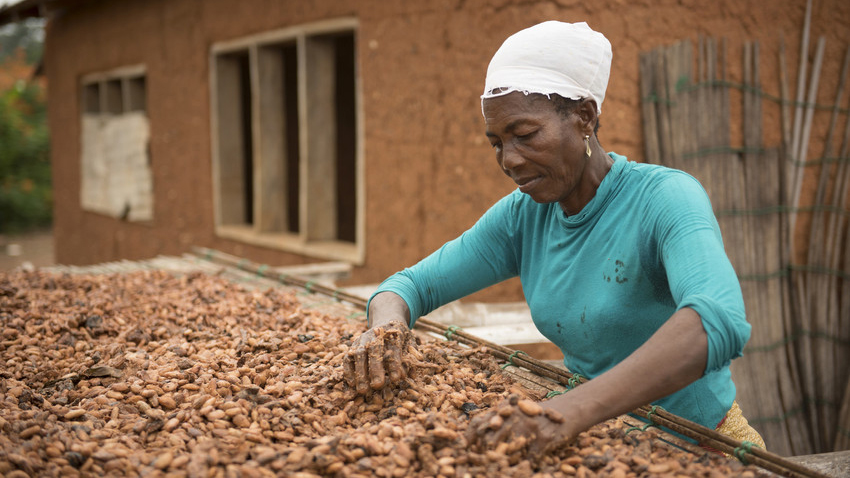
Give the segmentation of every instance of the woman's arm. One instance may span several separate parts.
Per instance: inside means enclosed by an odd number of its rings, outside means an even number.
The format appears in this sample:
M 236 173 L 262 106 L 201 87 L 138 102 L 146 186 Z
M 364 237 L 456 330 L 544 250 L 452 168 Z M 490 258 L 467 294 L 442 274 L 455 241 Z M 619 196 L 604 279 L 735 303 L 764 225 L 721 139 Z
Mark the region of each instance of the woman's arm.
M 511 213 L 515 198 L 508 196 L 495 205 L 470 229 L 454 240 L 450 241 L 415 265 L 391 276 L 382 283 L 369 301 L 367 318 L 369 329 L 354 341 L 344 360 L 344 377 L 361 395 L 397 382 L 405 376 L 402 359 L 410 343 L 410 329 L 419 317 L 444 304 L 516 275 L 516 258 L 511 239 Z
M 632 411 L 641 406 L 654 402 L 683 388 L 702 376 L 706 367 L 707 353 L 707 336 L 698 314 L 690 308 L 683 308 L 674 313 L 666 323 L 645 343 L 623 361 L 605 373 L 567 393 L 544 403 L 544 407 L 551 407 L 564 415 L 568 423 L 573 423 L 580 432 L 600 422 Z
M 497 430 L 487 430 L 487 424 L 493 412 L 477 419 L 471 427 L 470 438 L 490 443 L 509 439 L 510 435 L 527 437 L 530 441 L 530 451 L 538 455 L 572 440 L 580 433 L 601 422 L 621 415 L 653 402 L 683 388 L 702 376 L 705 370 L 708 349 L 707 336 L 698 314 L 690 308 L 683 308 L 674 313 L 666 323 L 643 345 L 612 369 L 566 393 L 541 403 L 541 407 L 556 411 L 563 417 L 564 421 L 552 421 L 544 414 L 532 417 L 516 412 Z
M 367 327 L 371 328 L 383 326 L 390 322 L 402 322 L 407 328 L 410 320 L 410 312 L 406 303 L 400 296 L 393 292 L 387 291 L 376 294 L 369 302 L 368 318 Z

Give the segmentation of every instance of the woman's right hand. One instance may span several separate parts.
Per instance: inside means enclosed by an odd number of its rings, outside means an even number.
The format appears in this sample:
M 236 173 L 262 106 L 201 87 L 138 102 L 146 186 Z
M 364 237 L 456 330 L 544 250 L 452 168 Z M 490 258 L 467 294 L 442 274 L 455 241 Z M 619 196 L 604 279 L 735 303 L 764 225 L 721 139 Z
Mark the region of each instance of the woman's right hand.
M 403 356 L 406 352 L 411 338 L 411 333 L 407 323 L 408 313 L 406 304 L 397 294 L 385 292 L 375 296 L 370 303 L 369 317 L 372 326 L 355 340 L 344 358 L 344 380 L 360 394 L 364 394 L 398 383 L 406 377 L 406 371 L 403 361 Z

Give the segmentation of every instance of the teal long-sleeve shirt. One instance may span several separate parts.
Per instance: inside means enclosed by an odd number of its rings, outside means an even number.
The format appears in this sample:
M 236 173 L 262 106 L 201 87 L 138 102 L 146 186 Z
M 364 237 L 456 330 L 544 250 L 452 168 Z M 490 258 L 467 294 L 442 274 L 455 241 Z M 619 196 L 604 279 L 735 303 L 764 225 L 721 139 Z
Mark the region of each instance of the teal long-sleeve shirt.
M 473 227 L 415 265 L 388 277 L 375 292 L 392 291 L 400 295 L 409 307 L 412 326 L 416 319 L 440 306 L 491 285 L 518 275 L 536 328 L 562 350 L 567 369 L 592 379 L 608 370 L 642 345 L 677 310 L 688 306 L 698 313 L 708 337 L 708 357 L 704 375 L 691 385 L 657 402 L 664 409 L 713 429 L 729 409 L 736 395 L 729 368 L 731 360 L 741 355 L 750 333 L 739 283 L 723 247 L 720 231 L 705 190 L 692 176 L 661 166 L 630 162 L 625 157 L 610 153 L 615 162 L 591 201 L 578 214 L 567 217 L 558 203 L 538 204 L 517 189 L 490 208 Z

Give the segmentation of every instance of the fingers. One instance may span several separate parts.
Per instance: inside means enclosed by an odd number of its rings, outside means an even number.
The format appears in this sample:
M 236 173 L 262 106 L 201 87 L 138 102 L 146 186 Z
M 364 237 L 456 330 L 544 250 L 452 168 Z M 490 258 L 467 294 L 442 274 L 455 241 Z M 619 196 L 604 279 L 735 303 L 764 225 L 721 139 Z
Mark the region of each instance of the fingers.
M 409 331 L 403 324 L 390 323 L 385 326 L 377 327 L 364 332 L 353 345 L 343 361 L 343 377 L 346 383 L 362 395 L 399 383 L 407 376 L 405 364 L 403 358 L 407 350 Z
M 511 441 L 516 437 L 525 435 L 527 432 L 528 425 L 523 422 L 523 417 L 518 414 L 514 414 L 510 417 L 504 418 L 497 413 L 496 416 L 491 418 L 488 422 L 488 427 L 484 436 L 486 445 L 491 446 L 503 442 L 507 442 Z
M 508 450 L 516 450 L 527 447 L 530 456 L 539 457 L 570 441 L 572 435 L 563 415 L 552 409 L 544 408 L 532 401 L 515 399 L 512 398 L 486 413 L 480 414 L 472 418 L 466 433 L 467 442 L 481 447 Z
M 512 432 L 513 424 L 509 413 L 505 413 L 504 409 L 509 407 L 505 407 L 495 410 L 491 410 L 486 413 L 480 414 L 472 418 L 467 430 L 466 437 L 468 443 L 477 443 L 486 447 L 489 447 L 495 444 L 509 439 Z
M 483 438 L 490 428 L 490 421 L 495 412 L 491 411 L 486 413 L 475 416 L 471 420 L 467 430 L 467 441 L 471 443 L 476 442 Z
M 353 354 L 348 354 L 344 357 L 343 364 L 343 378 L 346 383 L 349 387 L 355 387 L 357 376 L 355 366 L 355 360 Z
M 404 379 L 406 374 L 402 362 L 402 355 L 404 348 L 404 334 L 397 331 L 388 331 L 385 340 L 385 350 L 383 358 L 386 365 L 390 383 L 397 383 Z
M 384 368 L 384 343 L 380 340 L 375 340 L 368 344 L 368 371 L 370 382 L 370 386 L 372 390 L 378 390 L 384 387 L 386 380 Z
M 366 394 L 371 388 L 368 377 L 368 360 L 367 347 L 361 346 L 354 351 L 355 373 L 356 379 L 355 388 L 358 394 Z

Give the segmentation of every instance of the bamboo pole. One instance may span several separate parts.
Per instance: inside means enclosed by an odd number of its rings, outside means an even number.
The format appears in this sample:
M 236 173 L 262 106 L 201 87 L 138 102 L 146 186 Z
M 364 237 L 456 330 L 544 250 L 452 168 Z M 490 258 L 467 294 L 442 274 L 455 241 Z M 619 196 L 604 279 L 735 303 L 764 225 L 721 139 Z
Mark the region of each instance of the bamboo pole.
M 748 257 L 749 244 L 742 244 L 736 234 L 741 228 L 739 222 L 745 220 L 744 211 L 749 209 L 748 201 L 735 203 L 733 190 L 738 186 L 735 182 L 735 172 L 731 170 L 734 165 L 724 162 L 715 166 L 722 172 L 718 188 L 718 200 L 717 209 L 727 213 L 718 218 L 730 260 L 739 276 L 750 276 L 755 273 L 754 268 L 743 261 Z M 741 359 L 732 363 L 733 374 L 738 392 L 736 398 L 744 409 L 758 416 L 772 415 L 770 407 L 759 398 L 764 394 L 762 388 L 764 377 L 758 374 L 764 353 L 747 354 Z M 761 343 L 762 328 L 758 324 L 757 302 L 752 298 L 753 293 L 752 282 L 747 280 L 741 280 L 741 288 L 746 309 L 747 319 L 752 326 L 753 334 L 748 344 Z M 742 95 L 742 111 L 743 119 L 741 127 L 745 149 L 750 141 L 751 122 L 748 117 L 750 113 L 750 95 L 745 90 Z M 743 65 L 743 80 L 745 88 L 752 81 L 751 60 L 751 51 L 749 44 L 745 44 L 742 51 Z M 723 111 L 711 111 L 713 118 L 722 118 Z M 753 189 L 747 188 L 747 196 Z M 771 443 L 772 450 L 776 444 Z M 750 165 L 748 160 L 744 166 Z M 722 147 L 729 146 L 724 143 Z
M 715 40 L 710 37 L 700 37 L 700 42 L 698 46 L 698 65 L 697 80 L 701 86 L 695 91 L 696 95 L 693 99 L 697 116 L 695 124 L 696 130 L 695 139 L 698 151 L 708 151 L 715 147 L 716 143 L 715 128 L 716 120 L 708 112 L 714 101 L 714 93 L 717 88 L 710 83 L 714 79 L 709 77 L 709 68 L 714 69 L 714 65 L 709 65 L 715 58 L 713 54 L 715 46 Z M 714 196 L 713 190 L 717 175 L 715 166 L 708 160 L 698 157 L 698 164 L 703 165 L 699 178 L 708 192 L 710 198 Z
M 706 164 L 697 156 L 700 152 L 694 150 L 695 143 L 691 119 L 693 115 L 691 101 L 693 94 L 691 86 L 693 81 L 693 50 L 692 43 L 688 40 L 677 43 L 672 52 L 675 57 L 675 69 L 673 73 L 676 79 L 675 85 L 676 120 L 676 128 L 678 141 L 677 152 L 683 169 L 694 174 L 700 174 L 700 166 Z
M 770 350 L 758 353 L 745 355 L 745 361 L 736 365 L 736 385 L 741 391 L 738 399 L 748 411 L 755 413 L 759 416 L 775 416 L 777 408 L 774 403 L 775 395 L 765 393 L 773 384 L 773 374 L 767 371 L 762 364 L 769 358 Z M 754 124 L 761 119 L 754 112 L 756 101 L 750 90 L 755 82 L 753 65 L 755 52 L 752 43 L 746 42 L 742 49 L 743 90 L 741 95 L 742 105 L 743 160 L 745 177 L 750 181 L 764 179 L 763 175 L 755 177 L 753 168 L 757 167 L 757 153 L 752 153 L 760 144 Z M 763 323 L 759 290 L 760 280 L 740 280 L 748 321 L 752 327 L 752 333 L 749 344 L 772 343 L 773 338 Z M 734 265 L 739 276 L 756 277 L 764 272 L 755 262 L 757 258 L 752 247 L 759 229 L 747 227 L 754 234 L 744 238 L 744 244 L 729 244 L 732 248 L 743 251 L 742 257 Z M 749 223 L 757 219 L 751 212 L 758 201 L 759 188 L 752 183 L 745 190 L 745 200 L 737 205 L 743 212 L 736 218 Z M 779 433 L 771 429 L 780 424 L 767 423 L 759 430 L 767 437 L 785 437 L 787 433 Z M 746 383 L 740 380 L 740 369 L 745 369 L 749 371 Z M 776 448 L 776 438 L 771 438 L 771 450 Z M 738 185 L 726 185 L 732 189 Z
M 813 435 L 816 452 L 825 452 L 832 440 L 825 434 L 831 425 L 831 411 L 828 404 L 824 402 L 822 392 L 828 386 L 824 377 L 826 371 L 821 356 L 824 348 L 814 343 L 815 338 L 808 334 L 802 339 L 804 354 L 802 359 L 810 363 L 807 396 L 811 398 L 808 402 L 813 425 L 816 431 Z M 823 282 L 822 273 L 812 270 L 811 266 L 819 266 L 810 262 L 806 264 L 809 268 L 803 292 L 804 307 L 809 313 L 802 316 L 806 321 L 801 328 L 818 334 L 824 332 L 825 312 L 821 310 Z M 824 53 L 825 39 L 820 37 L 813 66 L 804 122 L 797 159 L 804 165 L 808 157 L 808 147 Z M 808 260 L 815 260 L 822 255 L 822 238 L 821 227 L 823 215 L 818 213 L 819 204 L 815 203 L 815 210 L 812 216 L 811 230 L 814 236 L 809 244 L 809 250 L 813 251 Z M 823 196 L 820 192 L 821 186 L 819 185 L 815 200 L 822 200 Z M 823 163 L 820 168 L 827 168 Z
M 808 411 L 805 400 L 811 387 L 805 383 L 812 378 L 811 363 L 801 359 L 803 346 L 798 337 L 806 322 L 807 309 L 805 305 L 804 295 L 805 277 L 799 269 L 791 267 L 795 260 L 796 237 L 795 230 L 798 214 L 803 171 L 803 167 L 796 155 L 803 115 L 802 111 L 807 66 L 811 2 L 809 2 L 804 22 L 797 87 L 797 98 L 794 108 L 794 125 L 788 136 L 784 138 L 787 171 L 782 203 L 788 206 L 788 215 L 784 217 L 782 265 L 790 272 L 784 282 L 785 293 L 783 300 L 784 307 L 783 322 L 788 344 L 788 354 L 791 358 L 789 365 L 796 372 L 798 387 L 793 396 L 798 403 L 799 409 Z M 793 454 L 811 454 L 813 450 L 813 441 L 810 437 L 814 434 L 810 419 L 803 421 L 805 433 L 792 436 Z M 786 112 L 790 109 L 787 80 L 781 83 L 781 93 Z M 780 79 L 786 79 L 785 68 L 784 43 L 780 53 L 780 63 L 782 67 Z M 786 414 L 796 417 L 795 408 L 786 409 Z M 809 417 L 808 412 L 802 417 Z M 802 439 L 803 434 L 807 440 Z
M 801 331 L 811 331 L 817 316 L 813 316 L 810 294 L 815 285 L 811 283 L 814 279 L 811 273 L 792 269 L 792 286 L 797 303 L 795 309 L 797 313 L 793 332 L 797 337 L 796 355 L 802 372 L 801 380 L 802 394 L 806 399 L 808 420 L 811 431 L 813 451 L 818 452 L 824 449 L 819 421 L 821 407 L 816 399 L 820 372 L 815 361 L 811 337 L 801 333 Z M 808 148 L 807 136 L 811 126 L 813 109 L 822 60 L 823 42 L 821 41 L 818 48 L 819 53 L 813 65 L 811 83 L 809 87 L 809 100 L 806 105 L 798 104 L 798 115 L 796 119 L 805 115 L 799 134 L 795 134 L 794 140 L 797 147 L 792 153 L 795 160 L 797 181 L 791 206 L 791 252 L 797 249 L 794 239 L 796 235 L 796 221 L 800 207 L 802 179 L 805 174 L 805 153 Z
M 741 384 L 739 388 L 751 388 L 761 417 L 785 417 L 787 410 L 799 405 L 800 401 L 796 395 L 796 382 L 784 348 L 772 345 L 782 342 L 786 336 L 781 318 L 782 292 L 782 278 L 771 275 L 781 269 L 782 225 L 776 206 L 781 203 L 781 179 L 779 156 L 775 153 L 768 154 L 763 150 L 761 97 L 760 93 L 759 46 L 755 41 L 744 46 L 744 91 L 742 95 L 744 128 L 743 145 L 744 176 L 746 183 L 744 208 L 747 212 L 743 226 L 746 247 L 741 266 L 742 272 L 753 279 L 742 280 L 748 319 L 753 327 L 750 345 L 758 351 L 745 355 L 745 361 L 752 370 L 753 383 Z M 756 425 L 769 440 L 772 451 L 781 450 L 784 454 L 803 445 L 797 442 L 806 435 L 799 433 L 801 422 L 791 417 L 776 421 L 765 421 Z
M 666 65 L 667 61 L 666 57 L 661 51 L 655 52 L 657 56 L 653 77 L 655 84 L 655 90 L 659 99 L 657 109 L 658 115 L 659 149 L 660 155 L 658 159 L 661 164 L 669 165 L 674 163 L 674 157 L 672 149 L 672 136 L 671 127 L 670 107 L 672 100 L 670 89 L 666 73 Z
M 821 70 L 825 48 L 825 38 L 820 36 L 816 49 L 815 59 L 813 65 L 810 88 L 805 109 L 805 118 L 802 133 L 799 142 L 799 149 L 797 152 L 798 161 L 805 163 L 808 157 L 808 148 L 810 137 L 813 116 L 817 99 L 817 94 Z
M 830 199 L 824 191 L 820 197 L 824 210 L 820 213 L 822 220 L 818 227 L 822 230 L 822 238 L 825 244 L 822 256 L 817 264 L 826 269 L 826 273 L 820 274 L 821 292 L 817 299 L 820 306 L 819 329 L 826 335 L 832 337 L 840 337 L 840 322 L 841 318 L 838 303 L 840 297 L 838 292 L 839 278 L 835 272 L 838 268 L 841 251 L 837 246 L 840 239 L 837 224 L 844 213 L 840 211 L 841 203 L 846 195 L 846 181 L 844 185 L 831 179 L 845 175 L 846 162 L 836 162 L 832 160 L 834 150 L 833 139 L 840 112 L 844 89 L 850 65 L 850 50 L 848 50 L 842 69 L 822 155 L 825 161 L 822 167 L 822 177 L 827 176 L 822 182 L 824 189 L 830 188 L 832 194 Z M 827 401 L 824 411 L 823 423 L 824 427 L 823 433 L 825 442 L 830 445 L 835 442 L 839 404 L 843 398 L 844 384 L 847 379 L 847 370 L 848 356 L 842 346 L 834 341 L 821 339 L 817 348 L 819 366 L 824 369 L 819 389 Z
M 642 108 L 642 116 L 644 127 L 644 139 L 645 161 L 657 163 L 661 156 L 659 148 L 658 127 L 658 113 L 657 111 L 659 103 L 658 93 L 654 88 L 655 84 L 653 67 L 655 56 L 652 52 L 640 54 L 640 81 Z
M 850 360 L 850 352 L 845 344 L 850 343 L 850 279 L 848 279 L 850 255 L 844 248 L 835 247 L 836 251 L 833 258 L 832 268 L 843 270 L 844 276 L 838 283 L 834 291 L 841 299 L 838 304 L 836 331 L 836 336 L 845 346 L 838 349 L 840 353 L 836 359 L 836 372 L 843 371 L 846 376 L 838 378 L 838 384 L 845 383 L 838 419 L 833 449 L 838 450 L 850 449 L 850 378 L 846 377 L 847 372 L 846 365 Z M 845 227 L 847 226 L 848 197 L 850 178 L 850 117 L 845 113 L 845 130 L 837 158 L 839 171 L 836 175 L 839 187 L 833 201 L 836 208 L 835 218 L 837 223 L 834 238 L 837 244 L 847 244 L 847 236 Z M 848 45 L 842 72 L 842 79 L 846 79 L 850 63 L 850 45 Z
M 821 162 L 811 216 L 808 253 L 806 263 L 810 271 L 806 280 L 806 294 L 809 323 L 806 329 L 827 334 L 828 310 L 828 275 L 820 271 L 825 265 L 825 258 L 828 253 L 825 247 L 826 198 L 831 174 L 831 163 Z M 817 406 L 814 417 L 821 447 L 832 441 L 829 431 L 832 423 L 829 405 L 820 405 L 821 401 L 830 399 L 830 384 L 828 379 L 833 373 L 825 366 L 832 361 L 828 359 L 831 344 L 817 342 L 809 345 L 810 354 L 803 359 L 812 362 L 814 375 L 813 389 L 809 393 L 809 397 L 821 397 L 822 400 L 810 401 Z M 818 44 L 817 54 L 813 72 L 809 101 L 806 110 L 805 126 L 798 156 L 803 161 L 809 157 L 807 151 L 819 77 L 819 69 L 822 61 L 824 41 L 822 37 Z M 811 342 L 817 339 L 807 337 L 806 341 Z M 818 449 L 822 452 L 827 451 L 824 447 Z
M 770 223 L 776 216 L 772 214 L 755 213 L 777 198 L 770 196 L 774 179 L 769 165 L 763 164 L 761 121 L 761 99 L 757 92 L 760 81 L 758 65 L 759 61 L 758 43 L 748 41 L 743 48 L 744 89 L 742 93 L 743 141 L 743 155 L 744 177 L 747 185 L 744 189 L 745 195 L 742 208 L 749 212 L 742 216 L 745 235 L 742 262 L 739 266 L 740 273 L 753 279 L 741 280 L 748 320 L 752 325 L 751 344 L 774 344 L 783 338 L 782 330 L 776 332 L 776 322 L 768 312 L 771 302 L 768 295 L 772 281 L 763 278 L 767 276 L 765 257 L 774 248 L 768 237 L 773 230 Z M 782 388 L 782 376 L 786 369 L 782 360 L 776 360 L 777 350 L 765 348 L 748 356 L 747 364 L 751 370 L 752 382 L 741 388 L 750 388 L 760 416 L 782 416 L 781 395 L 771 392 Z M 787 450 L 789 434 L 784 420 L 774 423 L 764 423 L 758 427 L 771 441 L 771 449 Z
M 780 88 L 780 112 L 782 133 L 781 135 L 783 147 L 783 151 L 787 154 L 791 147 L 791 107 L 788 101 L 788 84 L 785 45 L 784 35 L 780 35 L 780 41 L 778 57 Z
M 805 95 L 807 64 L 809 45 L 809 36 L 811 20 L 812 0 L 807 0 L 802 37 L 801 42 L 797 83 L 797 87 L 796 104 L 791 142 L 791 160 L 799 163 L 800 159 L 798 155 L 803 116 L 803 112 L 802 108 Z M 802 183 L 802 170 L 796 170 L 792 189 L 794 198 L 793 202 L 798 202 L 799 191 Z M 793 231 L 796 220 L 795 216 L 792 214 L 791 230 Z

